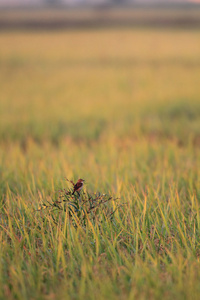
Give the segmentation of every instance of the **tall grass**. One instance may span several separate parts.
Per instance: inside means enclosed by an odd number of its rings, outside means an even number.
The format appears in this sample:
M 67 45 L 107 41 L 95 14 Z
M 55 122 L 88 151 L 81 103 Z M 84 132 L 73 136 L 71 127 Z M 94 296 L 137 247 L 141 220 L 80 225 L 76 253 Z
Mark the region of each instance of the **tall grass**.
M 199 259 L 200 255 L 200 217 L 199 204 L 200 194 L 200 103 L 199 99 L 200 89 L 198 77 L 200 65 L 199 31 L 135 29 L 126 29 L 60 32 L 0 32 L 0 175 L 0 240 L 0 298 L 19 299 L 106 299 L 199 299 L 200 291 Z M 85 191 L 105 193 L 120 199 L 121 206 L 113 216 L 112 222 L 106 216 L 102 217 L 102 222 L 97 224 L 88 218 L 85 226 L 78 222 L 74 227 L 66 210 L 55 216 L 60 220 L 56 226 L 53 212 L 44 209 L 38 210 L 42 203 L 54 199 L 57 190 L 69 187 L 65 177 L 75 180 L 80 176 L 87 180 Z M 116 207 L 115 201 L 111 201 L 110 206 L 113 211 Z

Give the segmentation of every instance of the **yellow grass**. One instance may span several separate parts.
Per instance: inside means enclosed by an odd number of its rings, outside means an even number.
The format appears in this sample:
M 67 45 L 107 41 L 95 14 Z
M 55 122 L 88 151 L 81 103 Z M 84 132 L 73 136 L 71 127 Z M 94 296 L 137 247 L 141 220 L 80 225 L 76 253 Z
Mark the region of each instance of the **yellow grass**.
M 0 260 L 0 283 L 2 287 L 0 297 L 14 299 L 135 299 L 198 299 L 200 291 L 199 280 L 200 219 L 199 215 L 200 179 L 200 87 L 199 83 L 200 65 L 200 38 L 199 30 L 120 28 L 110 29 L 39 32 L 12 31 L 0 33 L 0 195 L 1 202 L 0 221 Z M 42 203 L 55 197 L 54 192 L 60 188 L 69 186 L 64 180 L 64 176 L 75 180 L 79 177 L 87 180 L 85 191 L 107 193 L 120 198 L 121 203 L 126 203 L 116 213 L 113 221 L 105 219 L 100 226 L 89 220 L 85 228 L 71 226 L 67 214 L 63 213 L 59 226 L 53 222 L 51 211 L 35 211 Z M 115 209 L 115 203 L 109 204 Z

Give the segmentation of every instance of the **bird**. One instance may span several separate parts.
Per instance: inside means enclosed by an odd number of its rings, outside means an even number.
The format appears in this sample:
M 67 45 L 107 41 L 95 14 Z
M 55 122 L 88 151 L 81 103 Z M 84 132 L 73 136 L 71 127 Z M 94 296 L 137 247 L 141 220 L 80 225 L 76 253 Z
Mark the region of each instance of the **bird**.
M 79 192 L 83 187 L 84 181 L 86 181 L 82 179 L 78 179 L 77 183 L 74 185 L 74 189 L 72 194 L 73 196 L 75 192 Z

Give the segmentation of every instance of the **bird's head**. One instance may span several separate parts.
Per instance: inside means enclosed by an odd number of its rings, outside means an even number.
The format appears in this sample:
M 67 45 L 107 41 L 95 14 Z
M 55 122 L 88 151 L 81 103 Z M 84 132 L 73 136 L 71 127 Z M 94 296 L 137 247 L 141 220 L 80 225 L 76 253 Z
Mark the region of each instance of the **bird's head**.
M 84 183 L 85 180 L 83 179 L 79 179 L 78 182 L 83 183 Z

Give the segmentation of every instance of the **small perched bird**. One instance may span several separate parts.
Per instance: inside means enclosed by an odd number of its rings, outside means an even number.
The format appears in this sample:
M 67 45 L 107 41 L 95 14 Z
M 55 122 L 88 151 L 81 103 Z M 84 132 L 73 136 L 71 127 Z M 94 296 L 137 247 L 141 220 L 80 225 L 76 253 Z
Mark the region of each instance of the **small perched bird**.
M 74 186 L 74 189 L 72 194 L 73 196 L 75 192 L 79 192 L 83 187 L 84 181 L 86 180 L 81 179 L 80 178 Z

